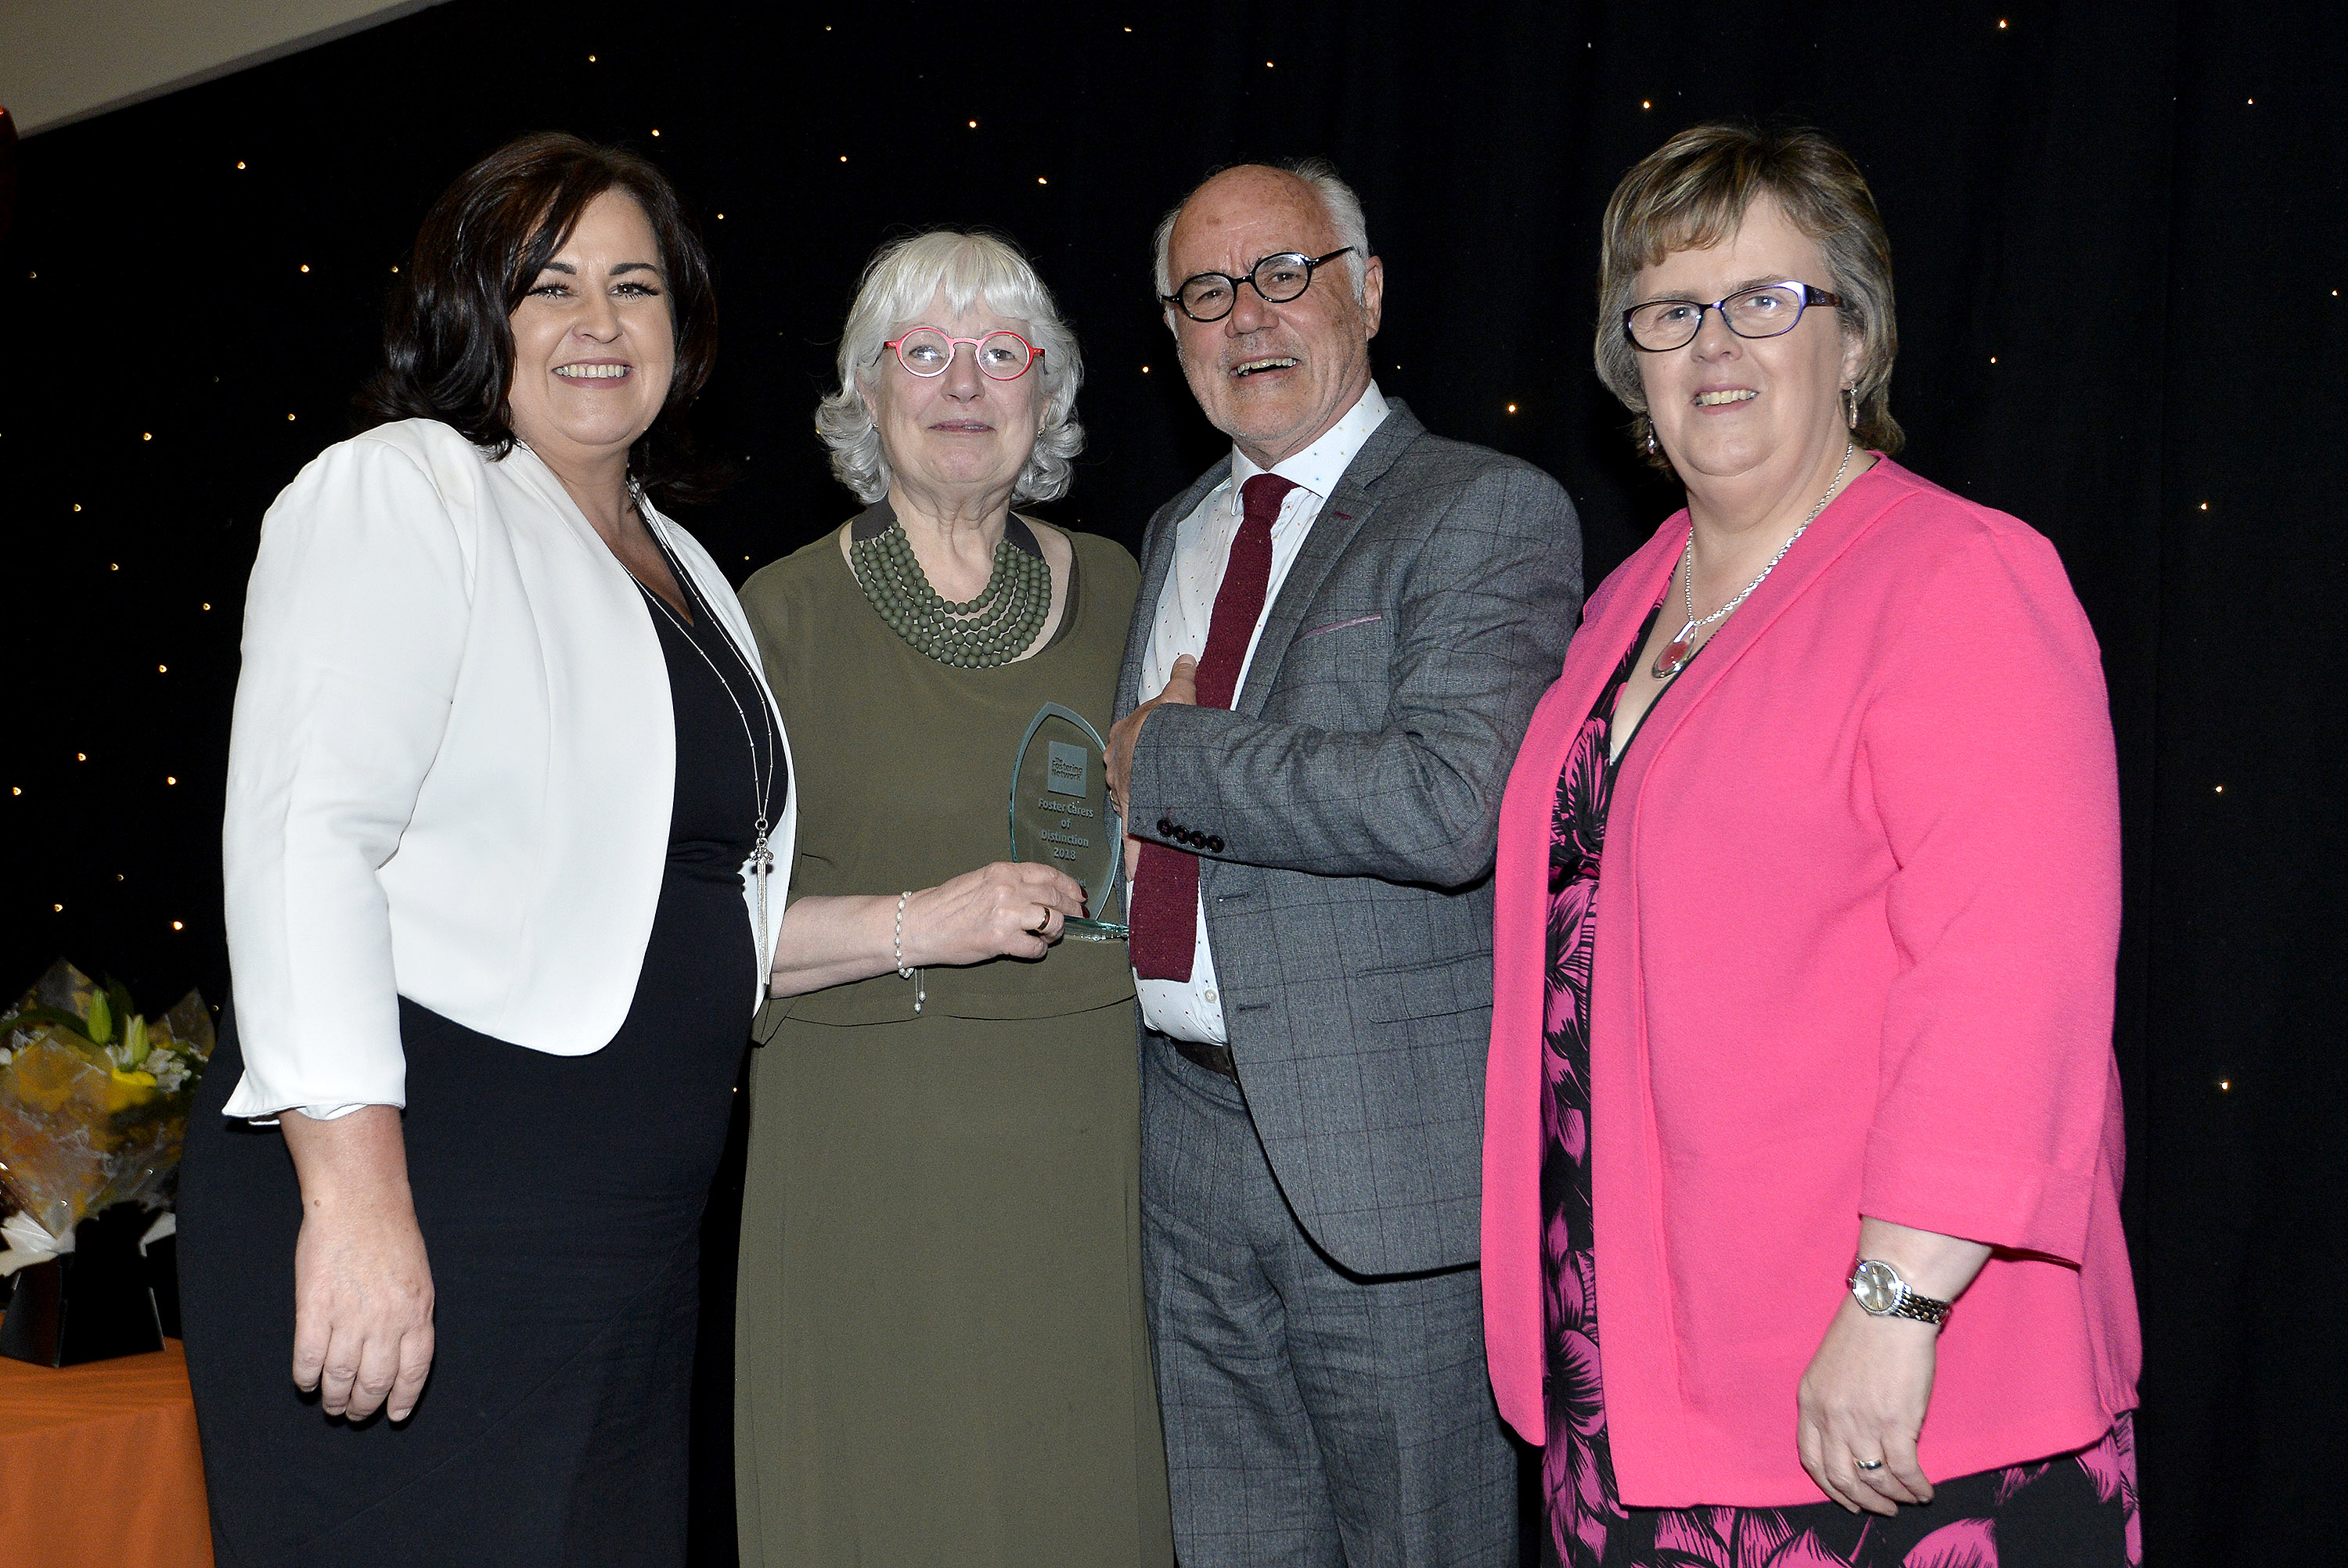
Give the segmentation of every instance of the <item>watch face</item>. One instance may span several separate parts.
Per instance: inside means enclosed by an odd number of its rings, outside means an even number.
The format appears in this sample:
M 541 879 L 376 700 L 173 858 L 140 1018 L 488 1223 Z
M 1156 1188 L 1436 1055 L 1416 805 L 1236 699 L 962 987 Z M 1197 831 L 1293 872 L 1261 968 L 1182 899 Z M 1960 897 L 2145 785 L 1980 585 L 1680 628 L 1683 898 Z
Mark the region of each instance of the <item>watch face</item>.
M 1873 1315 L 1889 1314 L 1898 1307 L 1905 1292 L 1903 1284 L 1890 1266 L 1876 1260 L 1859 1264 L 1851 1278 L 1851 1292 L 1863 1309 Z

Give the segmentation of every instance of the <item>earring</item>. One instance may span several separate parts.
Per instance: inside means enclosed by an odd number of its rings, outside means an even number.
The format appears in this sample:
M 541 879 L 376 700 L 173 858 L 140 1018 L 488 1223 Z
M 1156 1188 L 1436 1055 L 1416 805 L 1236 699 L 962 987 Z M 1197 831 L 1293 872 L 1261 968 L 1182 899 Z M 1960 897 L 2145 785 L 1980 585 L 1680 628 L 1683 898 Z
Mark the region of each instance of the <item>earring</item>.
M 1859 421 L 1859 408 L 1855 387 L 1846 386 L 1844 391 L 1848 400 L 1847 422 L 1849 428 L 1855 430 Z
M 1651 418 L 1646 421 L 1648 426 L 1645 441 L 1646 453 L 1651 458 L 1656 456 L 1658 449 L 1654 427 Z

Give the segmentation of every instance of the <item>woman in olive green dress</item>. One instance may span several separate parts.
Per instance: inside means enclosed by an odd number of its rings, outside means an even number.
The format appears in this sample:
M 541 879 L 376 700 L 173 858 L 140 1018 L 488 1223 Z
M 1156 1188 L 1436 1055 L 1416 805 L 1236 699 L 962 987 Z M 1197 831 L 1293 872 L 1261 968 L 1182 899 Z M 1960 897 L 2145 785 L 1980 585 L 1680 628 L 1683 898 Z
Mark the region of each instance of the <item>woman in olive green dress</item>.
M 838 476 L 869 507 L 847 525 L 753 576 L 741 593 L 794 744 L 801 825 L 768 1007 L 759 1018 L 737 1305 L 736 1469 L 744 1568 L 941 1563 L 1097 1568 L 1172 1563 L 1162 1447 L 1141 1304 L 1138 1245 L 1138 1059 L 1128 953 L 1122 941 L 1060 940 L 1066 920 L 1087 914 L 1079 884 L 1044 865 L 1007 863 L 1006 787 L 1028 723 L 1047 702 L 1075 711 L 1105 733 L 1138 575 L 1132 557 L 1114 542 L 1019 518 L 1011 505 L 1060 495 L 1083 435 L 1072 416 L 1081 362 L 1046 290 L 1015 250 L 990 237 L 933 231 L 887 247 L 868 269 L 842 339 L 839 387 L 817 415 Z

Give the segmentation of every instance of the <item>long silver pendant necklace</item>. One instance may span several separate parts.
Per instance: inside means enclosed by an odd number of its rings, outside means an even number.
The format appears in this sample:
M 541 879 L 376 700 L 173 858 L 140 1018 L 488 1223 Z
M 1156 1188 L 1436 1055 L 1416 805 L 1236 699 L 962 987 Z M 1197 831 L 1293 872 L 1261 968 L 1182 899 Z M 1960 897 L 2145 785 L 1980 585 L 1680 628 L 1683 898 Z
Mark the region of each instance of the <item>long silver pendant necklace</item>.
M 639 579 L 636 584 L 648 601 L 675 626 L 684 641 L 702 657 L 734 706 L 749 748 L 753 788 L 757 804 L 756 835 L 750 861 L 755 886 L 758 927 L 758 961 L 763 968 L 767 961 L 770 938 L 768 884 L 775 865 L 769 841 L 769 811 L 776 760 L 778 753 L 771 712 L 763 700 L 758 702 L 767 743 L 764 775 L 759 771 L 757 743 L 742 703 L 730 682 L 672 608 Z M 656 530 L 650 528 L 639 503 L 637 510 L 683 590 L 691 597 L 705 617 L 713 616 L 706 600 L 691 584 L 690 579 Z M 749 679 L 752 692 L 759 691 L 757 677 L 738 645 L 721 624 L 716 628 Z
M 1856 448 L 1847 440 L 1845 454 L 1827 491 L 1756 578 L 1726 605 L 1700 620 L 1696 618 L 1692 589 L 1694 540 L 1693 528 L 1680 568 L 1687 620 L 1681 630 L 1658 655 L 1650 671 L 1655 680 L 1667 680 L 1684 669 L 1694 654 L 1693 640 L 1697 632 L 1733 613 L 1766 579 L 1791 548 L 1836 496 Z

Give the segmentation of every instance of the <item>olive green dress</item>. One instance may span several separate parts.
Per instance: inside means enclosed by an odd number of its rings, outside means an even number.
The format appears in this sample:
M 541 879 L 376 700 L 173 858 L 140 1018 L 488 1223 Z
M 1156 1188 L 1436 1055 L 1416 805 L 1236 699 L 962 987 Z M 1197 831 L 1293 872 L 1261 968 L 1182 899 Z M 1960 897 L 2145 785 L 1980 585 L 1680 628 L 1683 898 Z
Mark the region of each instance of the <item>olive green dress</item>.
M 770 1004 L 758 1020 L 737 1302 L 736 1445 L 740 1560 L 745 1568 L 1171 1564 L 1169 1503 L 1138 1274 L 1138 1058 L 1127 946 L 1066 939 L 1042 959 L 925 970 L 920 1016 L 913 984 L 893 973 Z M 800 825 L 789 895 L 895 895 L 1008 857 L 1006 798 L 1015 751 L 1032 716 L 1047 701 L 1076 710 L 1106 735 L 1138 572 L 1117 543 L 1079 533 L 1061 628 L 1037 655 L 994 670 L 955 670 L 917 652 L 888 629 L 863 597 L 833 533 L 750 578 L 741 593 L 792 743 Z

